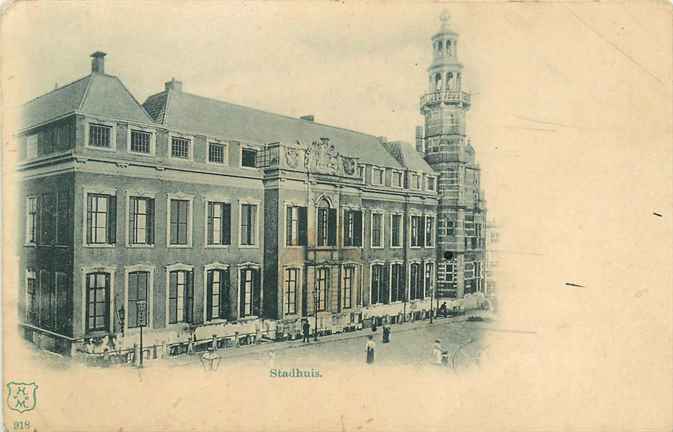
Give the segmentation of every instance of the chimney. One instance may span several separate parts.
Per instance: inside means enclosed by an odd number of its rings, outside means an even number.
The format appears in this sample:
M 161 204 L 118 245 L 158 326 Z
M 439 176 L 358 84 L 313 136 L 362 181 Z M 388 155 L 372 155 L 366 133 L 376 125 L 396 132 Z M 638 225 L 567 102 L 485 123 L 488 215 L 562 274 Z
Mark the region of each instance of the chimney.
M 177 80 L 173 77 L 171 80 L 165 83 L 165 91 L 172 90 L 180 92 L 182 91 L 182 82 Z
M 97 51 L 91 54 L 92 59 L 91 68 L 92 73 L 98 73 L 105 74 L 105 59 L 106 53 L 99 51 Z
M 416 148 L 417 152 L 424 153 L 425 153 L 424 132 L 424 130 L 423 126 L 416 126 Z
M 300 119 L 311 122 L 313 122 L 315 121 L 315 117 L 312 113 L 311 115 L 305 115 L 300 117 Z

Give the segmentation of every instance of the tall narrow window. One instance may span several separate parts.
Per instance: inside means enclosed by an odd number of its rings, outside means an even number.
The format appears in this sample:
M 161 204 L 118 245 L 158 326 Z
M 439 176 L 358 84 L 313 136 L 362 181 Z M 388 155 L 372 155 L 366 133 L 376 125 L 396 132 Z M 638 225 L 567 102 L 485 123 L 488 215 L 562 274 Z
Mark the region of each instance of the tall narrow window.
M 71 204 L 71 196 L 69 191 L 61 191 L 56 194 L 57 203 L 56 204 L 55 227 L 55 243 L 58 245 L 69 245 L 71 242 L 72 225 L 71 213 L 72 215 Z
M 286 246 L 305 246 L 307 243 L 307 207 L 289 206 L 286 209 Z
M 431 293 L 434 282 L 434 263 L 426 263 L 425 268 L 425 274 L 424 289 L 423 296 L 427 296 Z
M 379 248 L 383 247 L 383 214 L 379 213 L 372 213 L 371 246 L 373 248 Z
M 38 197 L 28 197 L 26 201 L 26 243 L 31 244 L 37 244 L 37 233 L 39 208 L 38 203 Z
M 138 245 L 149 245 L 154 244 L 154 199 L 141 197 L 129 197 L 129 244 Z
M 190 159 L 190 147 L 191 143 L 190 139 L 186 138 L 178 137 L 172 137 L 171 142 L 171 156 L 174 158 L 186 159 Z
M 231 208 L 230 204 L 222 202 L 208 202 L 207 207 L 207 241 L 208 245 L 229 245 L 231 242 Z
M 402 187 L 402 173 L 398 171 L 394 171 L 392 174 L 392 186 L 397 187 Z
M 68 277 L 66 273 L 62 272 L 55 272 L 54 277 L 53 303 L 54 301 L 53 310 L 55 311 L 54 316 L 53 328 L 57 331 L 65 332 L 68 327 L 68 318 L 65 318 L 67 313 L 66 309 L 68 304 L 67 301 L 70 291 L 68 284 Z
M 149 298 L 149 289 L 150 273 L 146 271 L 140 271 L 136 272 L 129 272 L 128 277 L 127 327 L 134 328 L 139 327 L 141 323 L 146 327 L 152 321 L 149 315 L 150 305 L 148 304 Z M 144 308 L 139 306 L 139 303 L 146 303 Z M 144 310 L 145 316 L 140 316 Z
M 90 124 L 89 135 L 89 146 L 109 148 L 111 147 L 111 132 L 112 128 L 109 126 L 97 124 Z
M 421 247 L 423 244 L 424 231 L 423 216 L 411 216 L 411 247 Z
M 404 301 L 404 277 L 402 271 L 402 264 L 398 263 L 391 264 L 391 281 L 390 285 L 391 295 L 391 302 Z
M 38 157 L 38 134 L 35 134 L 27 136 L 26 141 L 26 159 L 32 159 Z
M 149 154 L 151 151 L 151 133 L 149 132 L 137 130 L 131 130 L 131 134 L 130 151 L 136 153 Z
M 206 279 L 206 318 L 208 321 L 216 319 L 227 319 L 228 317 L 230 280 L 229 269 L 218 269 L 207 270 Z
M 322 200 L 319 205 L 317 211 L 317 242 L 318 246 L 336 246 L 336 209 L 329 208 L 329 205 L 326 200 Z
M 296 314 L 297 293 L 299 274 L 299 269 L 293 268 L 291 269 L 286 269 L 285 274 L 284 299 L 283 298 L 284 312 L 285 315 Z
M 375 185 L 383 185 L 384 181 L 384 170 L 380 168 L 373 168 L 372 171 L 372 183 Z
M 87 274 L 87 297 L 86 320 L 86 326 L 87 332 L 96 331 L 102 331 L 109 330 L 110 294 L 110 273 L 96 272 Z
M 402 215 L 398 214 L 392 214 L 391 217 L 391 247 L 402 247 Z
M 241 245 L 251 246 L 256 245 L 257 223 L 256 221 L 257 205 L 249 204 L 241 204 L 240 238 Z
M 56 231 L 55 227 L 56 205 L 56 193 L 43 193 L 40 198 L 40 204 L 39 208 L 40 212 L 39 219 L 39 224 L 40 228 L 39 233 L 39 243 L 42 244 L 50 245 L 54 243 Z
M 192 271 L 179 270 L 175 271 L 171 271 L 169 275 L 169 323 L 174 323 L 185 322 L 189 323 L 193 321 L 193 275 Z
M 420 263 L 412 263 L 410 267 L 410 300 L 423 299 L 423 276 L 422 267 Z
M 425 247 L 434 247 L 434 217 L 430 216 L 425 216 L 425 236 L 424 234 L 425 241 Z
M 343 223 L 344 231 L 344 246 L 351 247 L 362 247 L 362 211 L 358 210 L 352 210 L 348 209 L 344 211 L 344 219 Z
M 116 240 L 116 197 L 112 195 L 91 193 L 87 195 L 87 244 L 113 244 Z
M 378 264 L 372 266 L 371 283 L 371 292 L 370 304 L 379 304 L 388 303 L 388 293 L 386 288 L 385 277 L 385 266 Z
M 240 317 L 255 316 L 259 316 L 260 308 L 259 270 L 252 268 L 245 268 L 240 270 Z
M 355 273 L 355 266 L 348 265 L 343 267 L 343 280 L 341 300 L 341 304 L 343 309 L 351 308 L 353 304 L 352 305 L 353 284 Z
M 186 200 L 170 199 L 170 245 L 187 245 L 189 242 L 189 222 L 190 202 Z
M 329 287 L 330 273 L 330 268 L 318 268 L 316 271 L 315 296 L 314 301 L 317 307 L 317 311 L 326 311 L 326 305 L 327 291 Z

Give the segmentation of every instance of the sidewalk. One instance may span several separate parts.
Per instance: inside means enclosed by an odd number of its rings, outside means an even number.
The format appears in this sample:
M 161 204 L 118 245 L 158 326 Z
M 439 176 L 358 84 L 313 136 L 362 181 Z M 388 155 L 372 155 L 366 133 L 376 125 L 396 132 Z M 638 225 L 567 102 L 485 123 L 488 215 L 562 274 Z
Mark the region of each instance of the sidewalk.
M 329 343 L 360 338 L 364 339 L 372 333 L 370 328 L 363 329 L 347 333 L 343 333 L 321 336 L 317 342 L 313 340 L 313 335 L 311 335 L 311 342 L 305 343 L 299 340 L 278 342 L 266 342 L 258 344 L 233 348 L 221 349 L 216 351 L 217 355 L 223 360 L 264 353 L 272 351 L 278 351 L 299 348 L 304 348 Z M 429 320 L 421 320 L 417 321 L 391 325 L 391 332 L 393 336 L 397 333 L 401 333 L 416 330 L 423 327 L 433 327 L 453 323 L 466 322 L 468 317 L 477 315 L 483 316 L 485 312 L 476 310 L 459 316 L 443 318 L 434 318 L 432 325 Z M 192 365 L 198 362 L 203 353 L 184 354 L 165 359 L 170 367 L 176 367 Z M 381 330 L 376 331 L 377 338 L 381 333 Z M 152 363 L 147 362 L 148 365 Z

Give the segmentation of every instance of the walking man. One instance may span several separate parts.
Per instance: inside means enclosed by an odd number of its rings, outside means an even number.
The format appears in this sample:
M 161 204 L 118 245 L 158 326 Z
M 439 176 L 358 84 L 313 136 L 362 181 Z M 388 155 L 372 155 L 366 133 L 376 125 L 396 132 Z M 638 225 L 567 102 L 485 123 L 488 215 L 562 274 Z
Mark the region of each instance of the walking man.
M 310 326 L 308 322 L 308 320 L 304 319 L 303 322 L 302 326 L 303 334 L 303 338 L 302 342 L 306 342 L 306 343 L 310 342 L 310 337 L 309 339 L 310 331 Z

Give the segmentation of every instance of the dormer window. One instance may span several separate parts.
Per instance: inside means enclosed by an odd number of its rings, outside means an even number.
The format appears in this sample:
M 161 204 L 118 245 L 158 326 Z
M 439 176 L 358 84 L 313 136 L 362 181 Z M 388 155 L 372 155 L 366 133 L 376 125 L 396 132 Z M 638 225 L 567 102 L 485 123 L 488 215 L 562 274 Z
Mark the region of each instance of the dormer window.
M 95 147 L 111 148 L 111 133 L 112 127 L 106 125 L 96 124 L 90 124 L 89 139 L 89 145 Z
M 384 169 L 374 167 L 372 170 L 372 184 L 377 185 L 383 185 L 384 181 Z
M 150 132 L 138 130 L 131 130 L 130 151 L 134 153 L 151 154 L 151 139 L 152 135 Z
M 208 162 L 213 163 L 220 164 L 224 164 L 226 159 L 226 145 L 222 143 L 213 142 L 209 142 L 208 147 Z
M 365 179 L 365 166 L 363 165 L 359 165 L 358 168 L 358 175 L 362 182 L 364 183 Z
M 402 173 L 398 171 L 393 171 L 392 174 L 392 180 L 391 182 L 393 187 L 396 187 L 401 188 L 402 186 Z
M 249 168 L 256 168 L 256 163 L 257 153 L 256 149 L 250 148 L 243 148 L 241 152 L 241 166 Z
M 431 191 L 435 191 L 435 178 L 433 177 L 427 177 L 427 190 Z
M 418 174 L 414 173 L 412 173 L 410 179 L 410 188 L 413 189 L 420 189 L 420 177 Z

